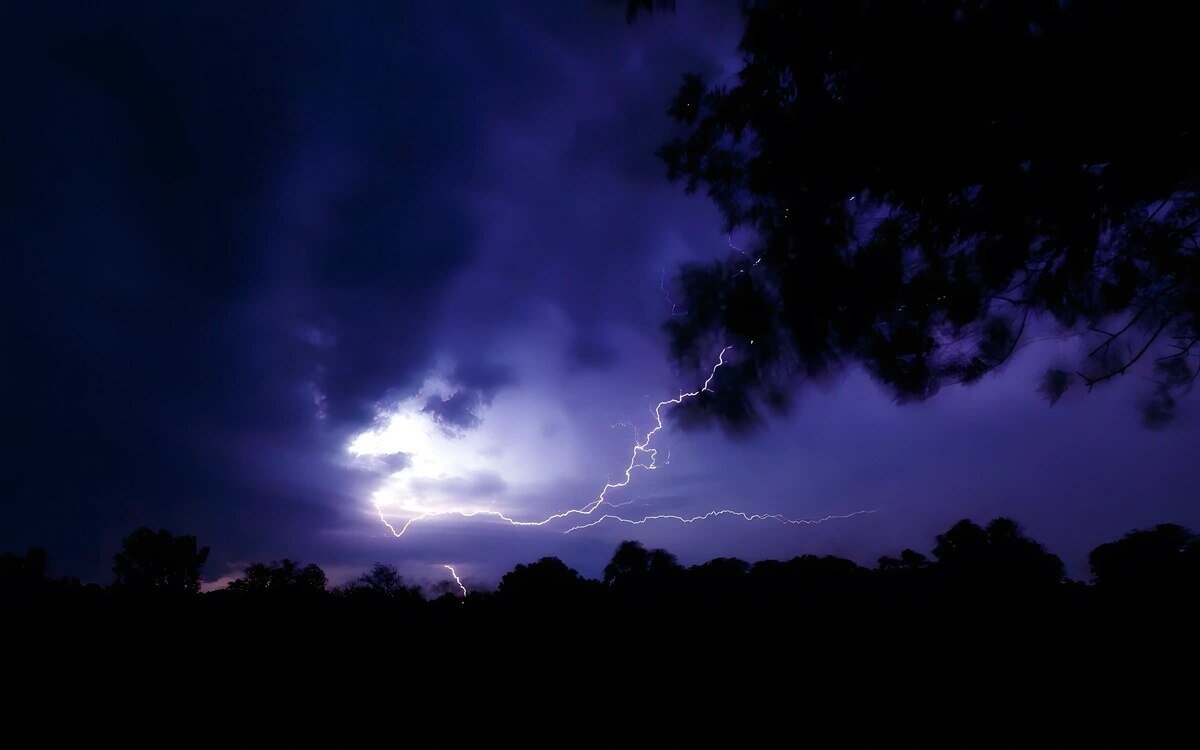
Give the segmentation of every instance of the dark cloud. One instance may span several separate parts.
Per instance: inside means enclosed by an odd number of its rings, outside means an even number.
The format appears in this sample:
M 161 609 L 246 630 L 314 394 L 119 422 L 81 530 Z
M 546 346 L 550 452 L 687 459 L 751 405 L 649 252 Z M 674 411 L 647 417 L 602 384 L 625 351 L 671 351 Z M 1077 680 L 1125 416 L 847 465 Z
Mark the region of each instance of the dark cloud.
M 609 369 L 619 361 L 619 353 L 604 334 L 599 332 L 579 332 L 572 338 L 568 351 L 570 361 L 575 367 L 600 370 Z
M 478 391 L 462 389 L 446 397 L 435 395 L 427 398 L 422 411 L 432 416 L 436 422 L 449 432 L 459 432 L 476 427 L 480 422 L 479 412 L 482 406 L 482 399 Z
M 454 434 L 477 427 L 481 421 L 483 412 L 491 403 L 500 389 L 516 382 L 511 369 L 484 363 L 467 363 L 457 365 L 449 377 L 449 384 L 455 390 L 447 395 L 433 394 L 425 400 L 422 411 L 432 417 L 449 434 Z
M 348 430 L 370 420 L 373 404 L 390 390 L 419 384 L 432 352 L 426 318 L 447 283 L 470 261 L 471 225 L 439 186 L 472 161 L 472 92 L 457 85 L 464 71 L 442 37 L 427 32 L 441 11 L 296 4 L 283 17 L 265 6 L 213 10 L 206 3 L 112 4 L 102 9 L 48 4 L 7 10 L 0 39 L 4 69 L 21 73 L 5 79 L 0 225 L 12 250 L 0 280 L 7 434 L 19 436 L 0 461 L 6 504 L 0 547 L 45 544 L 62 567 L 101 576 L 118 537 L 141 522 L 220 535 L 214 561 L 230 548 L 269 550 L 280 537 L 307 537 L 336 523 L 353 477 L 335 463 Z

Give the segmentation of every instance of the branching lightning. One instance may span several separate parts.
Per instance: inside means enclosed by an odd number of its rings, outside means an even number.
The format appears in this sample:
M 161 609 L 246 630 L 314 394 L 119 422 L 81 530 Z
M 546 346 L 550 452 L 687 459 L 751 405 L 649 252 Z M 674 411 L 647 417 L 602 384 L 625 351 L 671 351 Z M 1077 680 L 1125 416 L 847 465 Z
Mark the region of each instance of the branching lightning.
M 712 386 L 720 368 L 727 364 L 726 356 L 733 347 L 727 345 L 719 354 L 718 359 L 700 389 L 688 392 L 680 392 L 676 397 L 659 402 L 653 409 L 654 426 L 639 438 L 634 428 L 634 442 L 629 460 L 619 480 L 607 482 L 596 497 L 584 505 L 534 520 L 521 520 L 491 508 L 474 510 L 453 509 L 425 512 L 414 515 L 398 528 L 387 519 L 377 492 L 372 501 L 380 520 L 395 537 L 402 537 L 414 523 L 444 516 L 471 518 L 478 516 L 490 516 L 516 527 L 540 527 L 575 516 L 594 516 L 603 505 L 614 509 L 632 504 L 637 499 L 616 503 L 608 500 L 608 492 L 629 486 L 636 469 L 653 470 L 660 468 L 657 449 L 650 444 L 665 427 L 663 410 L 714 391 Z M 611 513 L 605 513 L 586 523 L 579 523 L 566 529 L 564 534 L 596 526 L 608 520 L 637 526 L 653 521 L 673 521 L 688 524 L 724 516 L 750 521 L 772 520 L 787 525 L 811 525 L 875 512 L 875 510 L 861 510 L 843 515 L 833 515 L 817 518 L 791 518 L 775 513 L 748 513 L 732 509 L 719 508 L 691 517 L 669 514 L 657 514 L 631 518 Z M 451 566 L 444 565 L 452 574 L 465 595 L 466 590 Z M 669 452 L 662 465 L 669 464 Z
M 657 461 L 658 449 L 649 446 L 654 436 L 664 428 L 662 409 L 667 406 L 681 404 L 686 400 L 700 396 L 703 392 L 712 392 L 711 385 L 720 367 L 726 364 L 725 355 L 733 347 L 725 347 L 721 352 L 707 379 L 699 390 L 680 394 L 674 398 L 659 402 L 654 408 L 655 426 L 639 440 L 635 439 L 629 463 L 626 467 L 620 481 L 607 483 L 596 498 L 583 506 L 554 514 L 540 520 L 517 520 L 499 511 L 488 509 L 468 511 L 456 509 L 423 513 L 412 517 L 398 529 L 387 520 L 377 496 L 372 501 L 380 518 L 394 536 L 401 538 L 413 523 L 427 519 L 450 515 L 471 518 L 481 515 L 492 516 L 515 526 L 541 526 L 575 515 L 591 515 L 604 504 L 615 507 L 607 501 L 607 492 L 627 486 L 632 481 L 633 471 L 638 468 L 653 470 L 659 468 Z

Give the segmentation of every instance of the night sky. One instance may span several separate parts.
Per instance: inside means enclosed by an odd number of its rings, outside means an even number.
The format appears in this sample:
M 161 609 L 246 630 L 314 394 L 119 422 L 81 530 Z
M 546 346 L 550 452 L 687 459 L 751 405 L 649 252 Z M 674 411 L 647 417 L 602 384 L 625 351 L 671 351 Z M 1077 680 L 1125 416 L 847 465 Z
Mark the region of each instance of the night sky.
M 493 516 L 427 518 L 395 539 L 371 505 L 379 491 L 389 520 L 400 525 L 417 510 L 492 510 L 525 521 L 585 505 L 628 464 L 635 431 L 652 428 L 654 403 L 700 387 L 709 372 L 673 369 L 662 324 L 671 316 L 670 280 L 679 263 L 721 258 L 749 238 L 725 235 L 713 205 L 669 182 L 654 150 L 674 133 L 666 108 L 686 71 L 718 79 L 739 69 L 737 3 L 695 3 L 627 25 L 621 3 L 175 3 L 11 4 L 1 9 L 0 312 L 5 447 L 0 456 L 0 550 L 47 549 L 54 574 L 105 582 L 121 537 L 141 524 L 195 535 L 213 551 L 204 573 L 212 586 L 253 562 L 289 557 L 321 565 L 336 584 L 383 560 L 419 583 L 440 581 L 449 562 L 474 586 L 489 587 L 511 566 L 550 554 L 595 577 L 622 538 L 668 548 L 687 565 L 726 555 L 752 560 L 831 552 L 865 564 L 909 546 L 924 552 L 955 520 L 1012 516 L 1084 578 L 1088 550 L 1133 529 L 1169 521 L 1200 528 L 1193 461 L 1200 428 L 1194 397 L 1165 431 L 1142 428 L 1132 377 L 1086 395 L 1078 388 L 1051 408 L 1036 394 L 1039 375 L 1082 343 L 1035 335 L 1002 374 L 901 407 L 860 373 L 805 390 L 791 413 L 745 435 L 671 427 L 654 437 L 661 467 L 608 494 L 624 516 L 697 515 L 716 508 L 817 518 L 875 511 L 810 526 L 722 517 L 701 522 L 606 523 L 565 535 L 566 523 L 518 529 Z M 389 456 L 355 459 L 347 446 L 395 417 Z

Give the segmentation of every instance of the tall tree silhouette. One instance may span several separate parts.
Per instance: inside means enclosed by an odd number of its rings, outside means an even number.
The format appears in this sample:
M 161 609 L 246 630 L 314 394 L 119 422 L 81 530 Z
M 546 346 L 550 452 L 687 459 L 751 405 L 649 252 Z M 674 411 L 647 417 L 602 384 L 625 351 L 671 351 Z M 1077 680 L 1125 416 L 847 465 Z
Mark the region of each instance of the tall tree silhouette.
M 114 557 L 114 588 L 131 593 L 180 595 L 197 593 L 200 588 L 200 573 L 209 553 L 209 547 L 198 548 L 196 537 L 189 535 L 175 536 L 165 530 L 154 531 L 142 526 L 122 540 L 122 549 Z
M 381 602 L 406 602 L 411 604 L 423 601 L 424 597 L 419 586 L 409 586 L 396 568 L 381 562 L 376 562 L 371 569 L 340 589 L 338 593 L 355 600 L 363 600 Z
M 660 150 L 670 176 L 691 191 L 704 187 L 731 228 L 749 229 L 753 240 L 723 263 L 683 268 L 678 277 L 684 314 L 668 321 L 674 356 L 687 365 L 707 361 L 713 346 L 735 345 L 737 360 L 722 372 L 742 387 L 721 389 L 690 405 L 735 426 L 750 426 L 765 406 L 784 408 L 796 384 L 858 363 L 902 400 L 929 398 L 944 384 L 974 381 L 1003 364 L 1035 324 L 1092 338 L 1085 359 L 1047 372 L 1041 390 L 1053 402 L 1075 382 L 1090 388 L 1151 360 L 1154 384 L 1143 405 L 1148 425 L 1170 420 L 1176 396 L 1196 379 L 1200 321 L 1200 195 L 1200 98 L 1200 69 L 1192 52 L 1190 10 L 1172 0 L 1078 2 L 954 0 L 746 0 L 741 72 L 730 86 L 688 75 L 669 109 L 682 133 Z
M 685 570 L 677 561 L 676 556 L 664 549 L 658 548 L 649 551 L 639 542 L 632 540 L 626 540 L 619 545 L 609 563 L 604 570 L 604 583 L 619 588 L 642 587 L 650 585 L 660 588 L 678 580 Z
M 528 602 L 568 602 L 580 599 L 587 594 L 592 587 L 587 580 L 557 557 L 544 557 L 536 562 L 527 565 L 519 564 L 501 578 L 497 592 L 503 598 Z
M 632 579 L 645 576 L 649 569 L 650 560 L 649 553 L 641 543 L 634 540 L 626 540 L 619 544 L 610 561 L 605 567 L 603 572 L 605 585 L 619 585 Z
M 967 519 L 958 522 L 945 533 L 937 536 L 937 544 L 933 551 L 938 561 L 938 570 L 951 580 L 982 587 L 1003 585 L 1031 592 L 1054 587 L 1061 583 L 1065 575 L 1065 568 L 1060 558 L 1046 550 L 1040 543 L 1026 537 L 1015 522 L 1007 518 L 997 518 L 983 528 Z
M 1151 529 L 1128 532 L 1122 539 L 1101 545 L 1090 553 L 1089 562 L 1096 584 L 1102 588 L 1123 592 L 1150 592 L 1170 589 L 1200 593 L 1200 536 L 1177 524 L 1161 524 Z

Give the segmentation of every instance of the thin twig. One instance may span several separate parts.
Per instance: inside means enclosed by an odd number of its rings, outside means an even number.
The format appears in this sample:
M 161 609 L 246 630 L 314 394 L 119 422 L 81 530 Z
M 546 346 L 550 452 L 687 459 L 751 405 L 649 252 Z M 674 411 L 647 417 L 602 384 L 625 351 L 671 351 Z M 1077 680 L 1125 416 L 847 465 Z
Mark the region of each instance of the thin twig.
M 1159 326 L 1142 347 L 1133 357 L 1120 367 L 1113 370 L 1105 374 L 1094 378 L 1090 378 L 1081 371 L 1076 373 L 1084 380 L 1086 387 L 1090 390 L 1094 385 L 1117 376 L 1122 375 L 1142 357 L 1171 321 L 1173 318 L 1169 318 Z

